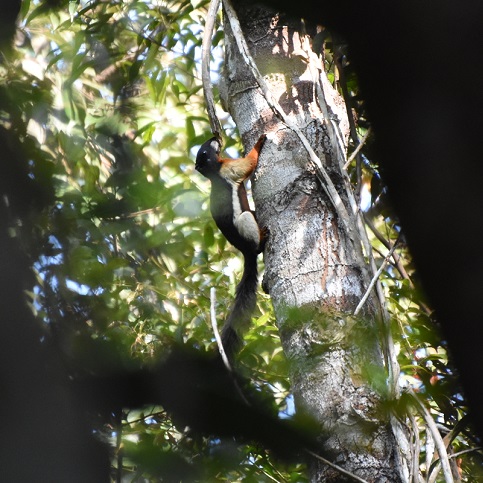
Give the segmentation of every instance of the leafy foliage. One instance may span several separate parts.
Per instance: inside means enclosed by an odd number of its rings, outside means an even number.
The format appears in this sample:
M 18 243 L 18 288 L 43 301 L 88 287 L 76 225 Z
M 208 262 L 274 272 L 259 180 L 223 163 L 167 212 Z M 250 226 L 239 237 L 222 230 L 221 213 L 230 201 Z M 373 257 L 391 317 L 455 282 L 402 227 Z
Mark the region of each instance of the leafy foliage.
M 193 149 L 210 136 L 199 79 L 200 36 L 207 2 L 134 0 L 113 2 L 83 0 L 48 10 L 44 3 L 25 1 L 14 53 L 0 66 L 1 126 L 19 140 L 16 147 L 29 161 L 26 169 L 31 201 L 18 218 L 10 219 L 11 231 L 30 258 L 34 278 L 28 290 L 32 308 L 47 335 L 55 341 L 72 375 L 98 374 L 152 363 L 164 357 L 174 342 L 203 351 L 214 348 L 209 318 L 209 288 L 217 287 L 218 317 L 222 321 L 231 300 L 241 267 L 238 259 L 226 256 L 233 251 L 215 231 L 207 210 L 207 183 L 193 171 Z M 97 431 L 112 445 L 113 479 L 138 481 L 181 480 L 305 481 L 301 465 L 283 465 L 256 445 L 239 446 L 229 439 L 198 437 L 175 425 L 163 407 L 153 406 L 112 414 L 110 423 Z M 404 274 L 391 265 L 383 274 L 402 370 L 402 381 L 410 385 L 427 404 L 444 434 L 450 433 L 452 452 L 470 451 L 455 460 L 465 482 L 480 476 L 481 455 L 473 450 L 475 441 L 464 421 L 466 406 L 443 341 L 434 329 L 435 322 L 419 291 L 406 246 L 398 250 Z M 274 412 L 286 417 L 293 413 L 287 365 L 279 346 L 268 299 L 260 293 L 258 311 L 240 358 L 241 368 Z M 381 240 L 397 240 L 400 230 L 389 208 L 378 169 L 370 161 L 370 137 L 352 174 L 373 224 L 375 249 L 382 254 L 386 249 Z M 361 103 L 357 99 L 357 82 L 348 69 L 345 85 L 359 116 L 356 128 L 361 135 L 368 129 Z M 415 436 L 425 441 L 420 460 L 427 472 L 434 456 L 422 419 L 418 417 Z M 334 73 L 333 46 L 326 44 L 328 70 Z M 228 117 L 224 119 L 226 132 L 236 135 Z M 213 59 L 214 75 L 220 75 L 220 61 Z M 215 44 L 222 43 L 222 31 L 215 35 Z M 22 168 L 10 159 L 11 172 Z M 11 192 L 21 202 L 24 194 Z

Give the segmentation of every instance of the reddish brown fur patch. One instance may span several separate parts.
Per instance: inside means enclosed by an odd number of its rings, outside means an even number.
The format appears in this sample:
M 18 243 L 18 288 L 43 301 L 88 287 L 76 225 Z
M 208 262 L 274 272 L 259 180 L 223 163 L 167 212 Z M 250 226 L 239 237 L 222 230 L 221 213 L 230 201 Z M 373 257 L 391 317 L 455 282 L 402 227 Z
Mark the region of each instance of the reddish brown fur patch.
M 251 176 L 257 165 L 260 151 L 266 139 L 266 135 L 264 133 L 259 139 L 251 151 L 247 155 L 246 157 L 237 159 L 230 159 L 226 158 L 218 160 L 222 165 L 220 172 L 221 176 L 236 183 L 240 183 Z

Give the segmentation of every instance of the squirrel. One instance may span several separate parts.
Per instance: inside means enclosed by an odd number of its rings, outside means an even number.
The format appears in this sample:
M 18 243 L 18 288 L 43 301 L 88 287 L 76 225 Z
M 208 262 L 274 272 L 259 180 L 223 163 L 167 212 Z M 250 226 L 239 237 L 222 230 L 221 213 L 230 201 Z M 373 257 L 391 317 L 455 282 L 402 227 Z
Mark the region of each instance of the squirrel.
M 244 258 L 244 266 L 242 278 L 237 286 L 235 300 L 221 332 L 222 343 L 225 351 L 229 358 L 233 357 L 240 347 L 242 340 L 240 333 L 249 325 L 252 313 L 256 304 L 256 293 L 258 281 L 257 256 L 263 251 L 266 238 L 266 230 L 260 229 L 255 217 L 254 212 L 250 210 L 244 181 L 251 176 L 257 165 L 260 152 L 267 136 L 263 134 L 249 153 L 243 158 L 236 159 L 220 158 L 221 144 L 219 138 L 214 137 L 204 143 L 197 153 L 195 169 L 211 181 L 210 206 L 212 217 L 226 239 L 241 252 Z

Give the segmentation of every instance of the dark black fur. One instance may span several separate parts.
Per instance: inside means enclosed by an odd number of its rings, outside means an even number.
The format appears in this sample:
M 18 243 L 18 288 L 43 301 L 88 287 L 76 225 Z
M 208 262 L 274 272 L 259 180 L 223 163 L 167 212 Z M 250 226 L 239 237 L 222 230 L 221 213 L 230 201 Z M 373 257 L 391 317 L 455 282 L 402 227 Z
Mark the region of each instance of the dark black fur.
M 236 197 L 245 211 L 249 210 L 245 188 L 242 181 L 238 187 L 228 181 L 220 175 L 221 165 L 219 155 L 221 146 L 217 138 L 212 138 L 202 145 L 197 155 L 195 168 L 211 181 L 210 209 L 215 222 L 227 240 L 244 255 L 244 269 L 242 278 L 236 289 L 235 300 L 222 330 L 221 336 L 224 350 L 231 359 L 240 347 L 242 339 L 239 334 L 248 326 L 251 320 L 251 316 L 256 304 L 256 293 L 258 281 L 257 256 L 261 250 L 260 243 L 256 244 L 251 240 L 244 238 L 240 233 L 234 223 L 234 197 L 233 190 L 237 189 Z

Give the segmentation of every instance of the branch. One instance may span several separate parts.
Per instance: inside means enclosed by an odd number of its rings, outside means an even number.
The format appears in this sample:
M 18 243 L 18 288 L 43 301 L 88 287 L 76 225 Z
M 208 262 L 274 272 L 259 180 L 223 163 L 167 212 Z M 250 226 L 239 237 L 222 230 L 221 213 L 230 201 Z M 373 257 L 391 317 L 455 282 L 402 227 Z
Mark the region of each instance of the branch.
M 211 0 L 207 14 L 202 44 L 202 82 L 205 100 L 211 129 L 214 135 L 220 139 L 222 130 L 220 122 L 216 114 L 214 99 L 210 76 L 210 57 L 213 31 L 217 13 L 221 0 Z
M 446 483 L 454 483 L 454 481 L 450 466 L 449 459 L 443 439 L 431 415 L 423 403 L 418 398 L 410 388 L 408 392 L 412 397 L 418 411 L 422 415 L 431 434 L 433 436 L 434 442 L 438 452 Z
M 355 157 L 356 157 L 364 145 L 368 138 L 371 132 L 371 127 L 369 127 L 366 132 L 362 139 L 359 142 L 355 149 L 352 153 L 343 167 L 346 170 Z
M 414 441 L 412 447 L 412 455 L 410 479 L 408 480 L 411 482 L 418 483 L 424 481 L 420 473 L 419 465 L 420 449 L 420 442 L 418 425 L 414 416 L 411 412 L 409 415 L 410 423 L 411 421 L 412 432 L 414 436 Z
M 390 241 L 386 240 L 379 230 L 375 226 L 371 219 L 363 212 L 363 218 L 366 224 L 378 240 L 389 250 L 392 246 Z M 412 287 L 414 287 L 410 278 L 404 267 L 401 262 L 401 257 L 395 253 L 394 253 L 392 257 L 395 263 L 395 266 L 402 278 L 408 280 Z
M 232 373 L 233 371 L 224 349 L 220 335 L 218 329 L 216 319 L 216 312 L 215 308 L 216 302 L 216 289 L 213 287 L 211 287 L 210 292 L 210 315 L 211 323 L 218 349 L 223 362 L 228 371 Z
M 434 483 L 434 481 L 436 481 L 437 476 L 441 466 L 441 462 L 439 461 L 438 461 L 428 478 L 427 483 Z M 477 448 L 471 448 L 464 450 L 458 452 L 450 455 L 448 455 L 448 459 L 450 460 L 455 458 L 463 454 L 464 454 L 476 451 L 479 451 L 483 448 L 479 447 L 475 447 Z M 461 481 L 459 478 L 457 481 Z
M 380 267 L 374 275 L 364 295 L 360 301 L 354 312 L 354 316 L 358 314 L 369 296 L 372 289 L 376 283 L 380 275 L 386 266 L 393 253 L 396 248 L 398 240 L 397 240 L 389 251 Z
M 393 253 L 392 257 L 395 263 L 395 267 L 398 271 L 402 278 L 407 280 L 411 288 L 415 290 L 415 286 L 411 278 L 405 269 L 404 265 L 401 261 L 401 257 L 397 253 Z M 390 249 L 392 245 L 388 239 L 387 241 L 384 237 L 375 226 L 370 218 L 363 212 L 363 218 L 366 224 L 379 241 L 388 249 Z M 425 313 L 430 317 L 433 311 L 423 302 L 419 303 Z
M 455 458 L 464 454 L 472 452 L 481 452 L 479 451 L 483 450 L 483 447 L 477 447 L 473 448 L 469 448 L 452 454 L 447 457 L 450 459 Z
M 345 475 L 361 483 L 368 483 L 367 481 L 352 473 L 333 463 L 321 456 L 307 449 L 305 451 L 311 456 L 321 461 L 325 464 Z

